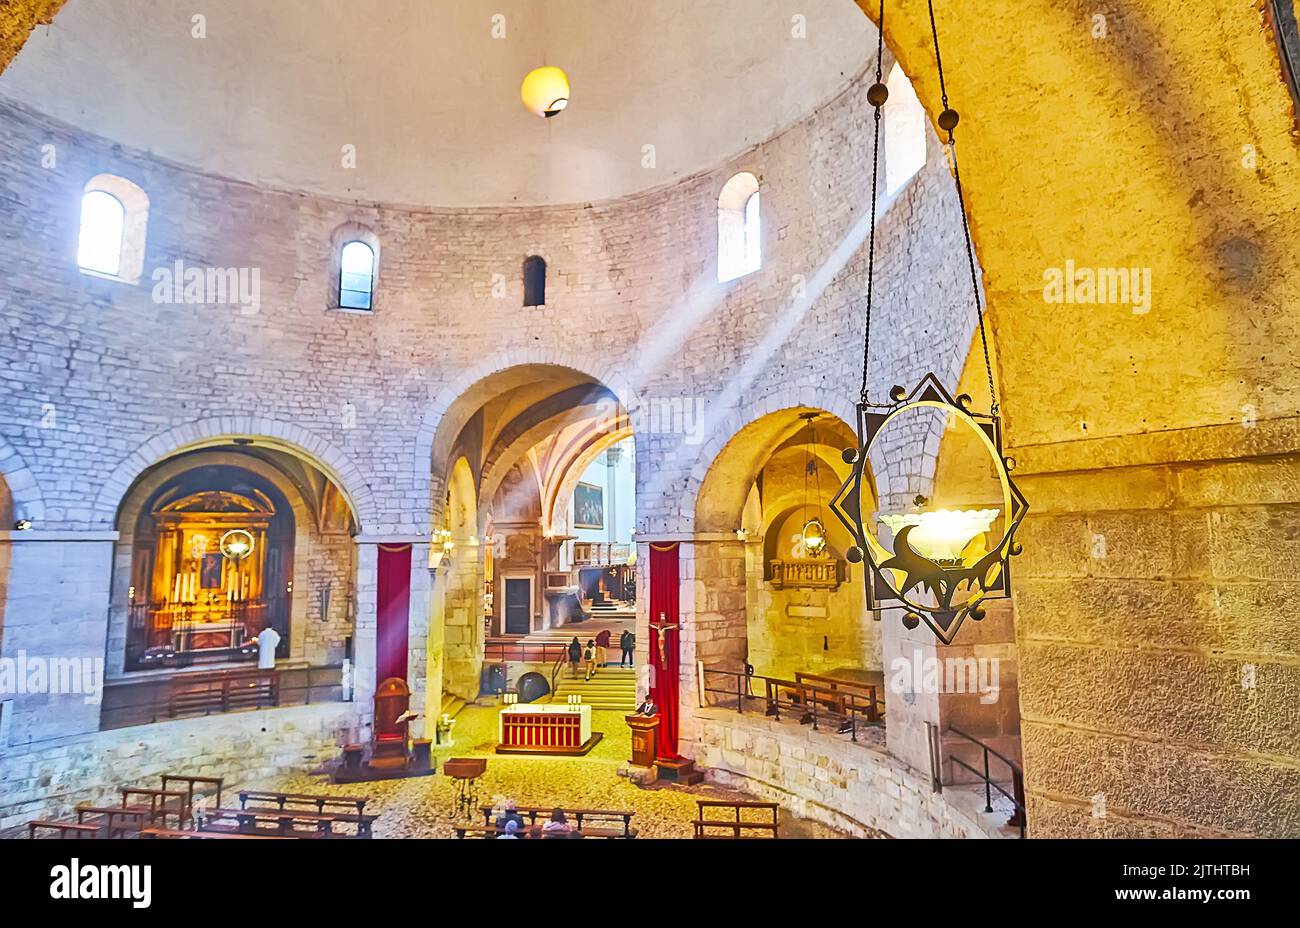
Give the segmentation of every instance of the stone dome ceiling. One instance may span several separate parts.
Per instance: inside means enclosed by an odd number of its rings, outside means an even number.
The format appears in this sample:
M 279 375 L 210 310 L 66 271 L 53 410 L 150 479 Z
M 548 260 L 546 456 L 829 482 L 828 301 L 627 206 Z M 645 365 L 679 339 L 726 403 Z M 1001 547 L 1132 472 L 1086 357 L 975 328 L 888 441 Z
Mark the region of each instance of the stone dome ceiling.
M 874 28 L 852 0 L 807 0 L 796 8 L 778 0 L 266 0 L 210 0 L 196 7 L 171 0 L 70 0 L 48 27 L 40 27 L 0 80 L 0 95 L 113 141 L 213 173 L 264 185 L 386 203 L 457 206 L 584 202 L 635 193 L 717 164 L 780 131 L 832 98 L 874 55 Z M 563 66 L 573 82 L 573 104 L 561 117 L 544 122 L 525 111 L 518 96 L 523 75 L 543 63 Z M 192 37 L 195 12 L 205 15 L 206 38 Z M 806 38 L 792 38 L 796 14 L 806 17 Z M 356 168 L 344 168 L 343 149 L 356 145 Z M 645 163 L 648 145 L 654 145 L 654 165 Z

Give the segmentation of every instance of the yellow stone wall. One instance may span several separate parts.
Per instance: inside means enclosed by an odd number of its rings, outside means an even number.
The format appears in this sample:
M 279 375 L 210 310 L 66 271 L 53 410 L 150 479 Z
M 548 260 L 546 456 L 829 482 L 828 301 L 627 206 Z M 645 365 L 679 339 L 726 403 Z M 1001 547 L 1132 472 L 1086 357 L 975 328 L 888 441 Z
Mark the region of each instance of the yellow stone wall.
M 0 73 L 4 70 L 22 48 L 31 32 L 37 25 L 49 23 L 64 4 L 65 0 L 0 0 Z
M 995 334 L 1009 441 L 1033 510 L 1018 571 L 1015 613 L 1031 832 L 1036 835 L 1300 834 L 1300 738 L 1295 695 L 1300 686 L 1300 639 L 1294 624 L 1298 473 L 1300 371 L 1295 360 L 1300 181 L 1293 107 L 1261 3 L 1224 0 L 1112 3 L 1103 20 L 1086 4 L 1028 0 L 1012 5 L 937 3 L 949 97 L 963 117 L 958 132 L 962 171 Z M 1151 269 L 1152 299 L 1146 313 L 1124 304 L 1058 305 L 1044 301 L 1045 271 L 1071 260 L 1079 267 Z M 932 115 L 942 109 L 925 3 L 894 3 L 886 14 L 886 35 Z M 877 3 L 859 0 L 873 18 Z

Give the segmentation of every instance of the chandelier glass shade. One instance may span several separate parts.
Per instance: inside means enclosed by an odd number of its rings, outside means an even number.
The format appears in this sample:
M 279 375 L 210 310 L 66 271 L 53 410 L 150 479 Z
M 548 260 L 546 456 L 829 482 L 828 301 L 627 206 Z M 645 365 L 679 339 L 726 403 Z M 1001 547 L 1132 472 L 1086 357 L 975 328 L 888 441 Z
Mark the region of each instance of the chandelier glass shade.
M 920 554 L 938 563 L 951 565 L 963 562 L 963 554 L 976 538 L 988 532 L 1000 514 L 999 509 L 971 510 L 942 510 L 902 514 L 883 514 L 880 518 L 896 537 L 905 527 L 911 527 L 909 542 Z
M 549 66 L 536 69 L 526 76 L 521 87 L 521 98 L 526 108 L 535 115 L 541 118 L 550 119 L 564 111 L 568 106 L 571 90 L 569 80 L 565 72 L 558 67 Z

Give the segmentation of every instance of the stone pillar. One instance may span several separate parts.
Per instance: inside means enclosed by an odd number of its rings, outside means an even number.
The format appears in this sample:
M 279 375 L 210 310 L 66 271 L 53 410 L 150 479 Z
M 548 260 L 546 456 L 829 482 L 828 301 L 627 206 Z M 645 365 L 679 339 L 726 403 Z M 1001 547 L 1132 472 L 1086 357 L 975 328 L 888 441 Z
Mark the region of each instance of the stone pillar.
M 423 715 L 428 705 L 429 624 L 431 620 L 432 582 L 429 567 L 429 538 L 422 536 L 380 537 L 362 536 L 357 539 L 356 621 L 354 631 L 354 699 L 364 728 L 362 740 L 370 739 L 374 696 L 377 685 L 378 583 L 378 549 L 380 545 L 391 546 L 408 545 L 412 547 L 409 586 L 407 679 L 411 695 L 410 709 Z
M 438 570 L 442 588 L 441 605 L 444 628 L 442 632 L 444 658 L 442 684 L 443 690 L 468 701 L 475 699 L 479 693 L 484 654 L 483 591 L 482 551 L 475 538 L 457 538 L 455 549 Z
M 0 674 L 0 722 L 5 736 L 0 747 L 98 731 L 104 678 L 113 546 L 117 532 L 0 532 Z
M 745 665 L 747 642 L 747 584 L 745 543 L 728 534 L 697 534 L 682 543 L 680 555 L 681 584 L 680 675 L 680 749 L 684 756 L 693 757 L 695 734 L 695 711 L 701 702 L 697 667 L 701 661 L 708 668 L 740 671 Z M 648 613 L 642 623 L 642 610 L 638 607 L 638 661 L 642 661 L 643 642 L 648 642 Z M 638 563 L 648 562 L 648 550 L 638 551 Z M 643 580 L 648 584 L 648 573 Z

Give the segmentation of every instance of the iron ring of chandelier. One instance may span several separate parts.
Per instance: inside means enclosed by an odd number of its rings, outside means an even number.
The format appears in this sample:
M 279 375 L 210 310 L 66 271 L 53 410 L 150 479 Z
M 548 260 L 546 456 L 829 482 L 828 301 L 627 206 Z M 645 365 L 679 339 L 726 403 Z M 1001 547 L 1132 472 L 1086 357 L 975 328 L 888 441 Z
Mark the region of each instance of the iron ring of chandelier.
M 1009 475 L 1014 463 L 1003 454 L 1000 416 L 971 413 L 967 395 L 954 400 L 934 374 L 928 374 L 912 392 L 896 386 L 891 393 L 894 406 L 858 405 L 859 447 L 845 450 L 844 460 L 853 466 L 851 474 L 829 506 L 856 541 L 847 556 L 852 563 L 865 563 L 868 574 L 865 585 L 868 609 L 878 610 L 891 601 L 905 607 L 904 626 L 916 629 L 923 621 L 944 644 L 951 644 L 966 617 L 980 622 L 985 616 L 984 603 L 1010 596 L 1010 559 L 1023 551 L 1015 537 L 1029 506 Z M 893 551 L 883 545 L 863 517 L 864 486 L 872 480 L 869 467 L 871 453 L 881 432 L 891 422 L 912 410 L 938 409 L 976 432 L 989 452 L 1003 492 L 1003 510 L 926 513 L 919 517 L 896 517 Z M 1004 530 L 997 544 L 984 546 L 977 543 L 1000 513 L 1007 513 Z M 938 527 L 926 517 L 938 517 Z

